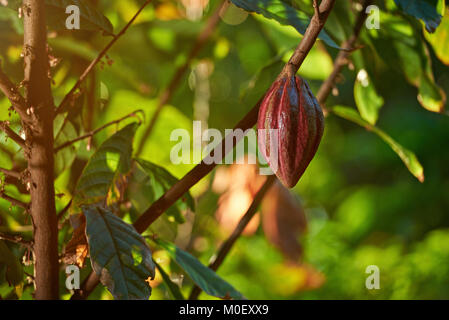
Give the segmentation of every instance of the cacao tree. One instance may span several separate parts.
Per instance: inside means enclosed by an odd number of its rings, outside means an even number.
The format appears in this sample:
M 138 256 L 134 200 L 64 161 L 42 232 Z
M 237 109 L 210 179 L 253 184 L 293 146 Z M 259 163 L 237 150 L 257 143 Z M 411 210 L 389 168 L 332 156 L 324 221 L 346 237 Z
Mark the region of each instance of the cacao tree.
M 432 250 L 432 244 L 447 237 L 447 184 L 437 172 L 448 169 L 446 96 L 449 80 L 449 13 L 444 0 L 293 0 L 230 0 L 198 1 L 0 0 L 0 135 L 0 299 L 193 299 L 215 297 L 222 299 L 267 298 L 366 298 L 366 292 L 337 289 L 343 283 L 363 287 L 366 264 L 385 264 L 387 270 L 408 270 L 422 254 L 449 260 L 449 252 L 443 248 Z M 176 131 L 194 135 L 197 122 L 206 128 L 234 128 L 224 136 L 180 146 L 189 153 L 176 163 L 172 160 Z M 417 289 L 399 290 L 402 285 L 391 280 L 377 298 L 418 297 Z M 234 159 L 233 148 L 241 146 L 254 128 L 259 130 L 254 152 Z M 416 243 L 427 236 L 416 250 L 400 259 L 404 243 Z M 447 297 L 447 292 L 432 284 L 425 288 L 435 298 Z M 344 263 L 357 277 L 352 282 L 345 277 Z M 413 213 L 420 211 L 430 212 L 428 222 Z M 271 146 L 270 129 L 279 133 Z M 393 219 L 382 212 L 400 212 Z M 390 254 L 395 264 L 381 260 Z M 429 273 L 423 272 L 420 282 L 425 283 Z M 271 175 L 261 174 L 260 167 L 265 167 Z M 440 233 L 426 234 L 438 228 Z

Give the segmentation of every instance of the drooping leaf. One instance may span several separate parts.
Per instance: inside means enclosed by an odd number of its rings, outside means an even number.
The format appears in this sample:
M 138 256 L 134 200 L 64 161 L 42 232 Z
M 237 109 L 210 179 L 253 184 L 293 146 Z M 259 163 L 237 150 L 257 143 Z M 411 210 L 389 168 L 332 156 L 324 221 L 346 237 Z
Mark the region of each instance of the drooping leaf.
M 294 8 L 285 2 L 278 0 L 231 0 L 232 3 L 238 7 L 248 12 L 262 14 L 265 18 L 273 19 L 284 25 L 289 25 L 294 27 L 297 31 L 303 35 L 310 21 L 309 17 L 304 13 Z M 322 30 L 319 35 L 319 39 L 323 40 L 328 45 L 335 48 L 340 48 L 330 37 L 325 30 Z
M 386 133 L 382 130 L 363 119 L 360 116 L 354 109 L 348 107 L 342 106 L 335 106 L 330 111 L 340 117 L 353 122 L 359 125 L 376 134 L 389 145 L 392 149 L 401 159 L 409 170 L 420 182 L 424 182 L 424 171 L 422 166 L 414 153 L 401 145 L 392 138 Z
M 441 21 L 441 15 L 438 13 L 437 8 L 438 0 L 395 0 L 395 2 L 400 9 L 406 13 L 418 19 L 422 20 L 425 24 L 427 31 L 431 33 L 435 32 Z
M 429 74 L 423 74 L 420 83 L 418 90 L 418 100 L 423 107 L 428 110 L 433 112 L 442 113 L 444 112 L 446 100 L 446 95 L 442 88 L 439 87 L 430 76 Z
M 374 125 L 377 121 L 380 108 L 383 106 L 384 102 L 383 98 L 378 94 L 375 87 L 366 70 L 361 69 L 358 74 L 354 86 L 354 98 L 358 109 L 363 119 Z
M 434 50 L 436 55 L 444 64 L 449 66 L 449 7 L 444 14 L 441 24 L 433 34 L 425 33 L 425 36 L 427 40 L 432 46 Z
M 116 299 L 148 299 L 151 293 L 151 288 L 147 280 L 154 277 L 155 271 L 155 266 L 153 262 L 151 252 L 144 239 L 134 228 L 133 226 L 126 223 L 108 210 L 95 206 L 83 206 L 82 210 L 86 218 L 86 234 L 88 241 L 92 267 L 96 274 L 100 276 L 100 280 L 109 290 Z
M 46 15 L 49 26 L 55 29 L 66 29 L 66 19 L 70 16 L 66 12 L 66 8 L 71 5 L 77 5 L 80 11 L 80 30 L 101 30 L 104 34 L 111 35 L 113 34 L 113 27 L 110 21 L 87 0 L 45 0 L 47 10 Z M 22 4 L 22 0 L 7 0 L 7 7 L 17 11 Z
M 5 265 L 6 269 L 6 274 L 5 272 L 6 280 L 9 285 L 13 285 L 16 286 L 20 284 L 23 280 L 23 268 L 19 261 L 4 242 L 4 241 L 0 240 L 0 265 Z
M 180 290 L 179 286 L 174 283 L 170 278 L 170 277 L 156 261 L 153 261 L 156 267 L 159 271 L 163 279 L 163 280 L 167 287 L 172 297 L 176 300 L 185 300 L 185 299 Z
M 146 175 L 146 176 L 134 189 L 130 194 L 131 198 L 137 198 L 138 196 L 136 192 L 140 193 L 147 198 L 150 204 L 160 197 L 169 189 L 178 182 L 178 179 L 171 175 L 167 170 L 162 167 L 142 159 L 135 159 Z M 183 213 L 188 209 L 195 211 L 195 203 L 189 191 L 186 194 L 167 210 L 167 214 L 175 219 L 176 223 L 184 223 L 185 219 Z
M 117 172 L 125 173 L 129 171 L 131 166 L 132 144 L 134 136 L 138 126 L 137 122 L 126 126 L 102 143 L 102 144 L 90 159 L 83 171 L 76 188 L 78 200 L 90 198 L 105 198 L 107 195 Z
M 85 215 L 81 214 L 78 216 L 74 215 L 70 217 L 72 225 L 74 231 L 71 239 L 65 247 L 64 252 L 63 260 L 65 264 L 72 265 L 76 265 L 81 268 L 84 266 L 84 263 L 88 253 L 88 247 L 87 240 L 85 232 L 86 226 L 86 222 Z
M 227 282 L 221 278 L 212 270 L 204 265 L 193 256 L 186 251 L 182 250 L 172 243 L 160 239 L 156 239 L 155 242 L 160 246 L 167 251 L 171 258 L 175 260 L 177 263 L 202 290 L 208 294 L 216 297 L 223 298 L 244 299 L 241 293 L 239 292 Z

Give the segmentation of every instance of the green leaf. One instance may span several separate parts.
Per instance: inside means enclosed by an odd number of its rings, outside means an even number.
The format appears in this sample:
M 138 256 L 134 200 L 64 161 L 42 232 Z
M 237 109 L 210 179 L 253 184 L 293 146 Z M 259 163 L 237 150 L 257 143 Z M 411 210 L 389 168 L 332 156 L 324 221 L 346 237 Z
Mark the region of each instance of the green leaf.
M 203 291 L 210 295 L 222 298 L 244 299 L 243 295 L 228 283 L 221 278 L 211 269 L 205 266 L 193 256 L 187 252 L 182 250 L 172 243 L 160 239 L 156 239 L 155 242 L 160 246 L 165 249 L 168 253 L 190 277 Z
M 101 30 L 104 34 L 113 35 L 113 27 L 110 21 L 87 0 L 45 0 L 47 10 L 46 13 L 48 25 L 55 29 L 66 29 L 65 20 L 70 16 L 66 12 L 66 8 L 71 5 L 75 5 L 79 7 L 80 11 L 80 30 Z M 8 0 L 7 7 L 17 11 L 22 4 L 22 0 Z
M 148 177 L 137 186 L 142 190 L 134 190 L 137 192 L 144 192 L 150 203 L 158 199 L 169 189 L 178 182 L 178 179 L 173 176 L 167 170 L 162 167 L 142 159 L 135 159 L 146 175 Z M 183 213 L 188 209 L 195 211 L 195 204 L 190 192 L 188 192 L 172 206 L 168 209 L 166 213 L 174 218 L 177 223 L 184 223 L 185 219 Z M 133 197 L 133 192 L 131 192 L 131 197 Z
M 153 261 L 156 267 L 159 271 L 172 297 L 176 300 L 185 300 L 185 299 L 180 290 L 179 286 L 174 283 L 170 278 L 169 276 L 163 269 L 159 264 L 154 261 Z
M 0 265 L 6 265 L 6 281 L 11 285 L 15 286 L 19 284 L 23 281 L 23 268 L 19 261 L 10 250 L 4 241 L 0 240 Z
M 423 74 L 420 83 L 418 95 L 418 100 L 423 107 L 428 110 L 433 112 L 442 113 L 444 112 L 446 100 L 446 95 L 444 91 L 439 87 L 435 83 L 433 79 L 427 74 Z
M 131 299 L 138 299 L 147 300 L 151 293 L 151 288 L 146 281 L 149 277 L 153 278 L 155 273 L 155 266 L 153 262 L 151 252 L 144 239 L 134 228 L 133 226 L 126 223 L 108 210 L 94 206 L 83 206 L 82 210 L 86 218 L 86 234 L 89 246 L 89 250 L 92 267 L 98 276 L 100 276 L 100 280 L 108 289 L 116 299 L 124 300 Z
M 424 33 L 427 40 L 432 46 L 434 50 L 436 55 L 445 65 L 449 66 L 449 7 L 446 11 L 444 16 L 440 25 L 434 34 Z
M 68 115 L 66 114 L 60 114 L 56 116 L 54 121 L 55 125 L 54 130 L 56 132 L 55 137 L 55 146 L 57 147 L 62 145 L 67 142 L 72 140 L 78 137 L 78 133 L 75 127 L 71 121 L 67 119 Z M 55 156 L 55 171 L 56 175 L 62 172 L 71 166 L 76 157 L 77 148 L 77 144 L 75 143 L 58 151 Z
M 77 185 L 76 192 L 79 201 L 87 198 L 96 197 L 105 198 L 107 195 L 117 172 L 125 173 L 129 171 L 131 166 L 132 147 L 133 139 L 138 126 L 137 122 L 126 126 L 104 142 L 89 160 L 81 175 Z
M 293 26 L 298 32 L 304 35 L 310 20 L 306 14 L 301 11 L 297 10 L 288 4 L 280 0 L 230 0 L 233 4 L 242 9 L 249 12 L 254 12 L 262 15 L 267 18 L 277 20 L 280 24 Z M 325 30 L 322 30 L 319 35 L 319 39 L 323 40 L 329 46 L 339 49 L 339 47 L 330 37 Z
M 418 19 L 422 20 L 425 24 L 426 30 L 431 33 L 435 32 L 441 21 L 441 16 L 437 10 L 437 5 L 438 1 L 434 0 L 395 0 L 396 5 L 404 12 Z
M 381 138 L 391 147 L 393 151 L 397 153 L 408 169 L 420 182 L 424 182 L 424 171 L 422 166 L 414 153 L 407 149 L 402 146 L 398 143 L 386 133 L 382 130 L 371 124 L 365 120 L 361 118 L 359 114 L 353 109 L 348 107 L 342 106 L 336 106 L 331 109 L 331 111 L 338 116 L 355 123 L 378 135 Z
M 374 85 L 365 69 L 361 69 L 358 73 L 354 86 L 354 98 L 358 109 L 363 119 L 374 125 L 377 121 L 378 117 L 378 113 L 384 102 L 383 98 L 379 96 Z

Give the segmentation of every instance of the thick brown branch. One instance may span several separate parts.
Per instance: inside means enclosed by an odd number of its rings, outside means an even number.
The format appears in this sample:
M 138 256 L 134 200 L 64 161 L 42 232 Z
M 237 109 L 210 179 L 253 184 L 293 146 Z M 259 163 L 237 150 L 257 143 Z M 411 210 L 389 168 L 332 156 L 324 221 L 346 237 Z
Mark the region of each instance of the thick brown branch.
M 348 58 L 354 48 L 360 34 L 362 28 L 367 17 L 366 8 L 374 2 L 371 0 L 364 0 L 362 5 L 362 9 L 359 14 L 357 18 L 356 22 L 354 26 L 353 33 L 349 39 L 342 44 L 342 48 L 347 50 L 341 50 L 336 58 L 334 62 L 334 66 L 333 70 L 331 74 L 321 86 L 316 96 L 319 103 L 323 105 L 325 101 L 336 84 L 336 80 L 343 68 L 348 62 Z
M 226 257 L 230 251 L 236 241 L 241 235 L 244 230 L 248 224 L 257 212 L 257 210 L 266 193 L 270 188 L 276 179 L 276 176 L 273 175 L 268 177 L 266 181 L 256 195 L 250 207 L 245 214 L 240 220 L 238 224 L 232 233 L 229 237 L 220 247 L 217 254 L 209 265 L 212 270 L 216 271 L 223 262 Z M 202 290 L 196 285 L 192 290 L 188 300 L 194 300 L 198 297 Z
M 191 188 L 215 168 L 216 164 L 207 164 L 204 160 L 189 172 L 146 210 L 133 225 L 140 234 L 149 227 L 149 225 L 153 222 L 164 212 L 169 208 Z M 323 0 L 320 6 L 320 10 L 321 18 L 314 16 L 309 26 L 306 31 L 305 35 L 289 62 L 290 66 L 288 70 L 293 71 L 296 67 L 296 72 L 313 46 L 327 18 L 330 11 L 334 4 L 335 0 Z M 81 289 L 75 292 L 71 299 L 85 299 L 99 283 L 99 279 L 95 273 L 91 273 L 82 284 Z M 237 125 L 234 129 L 241 129 L 244 131 L 251 128 L 256 124 L 261 100 L 260 100 Z M 222 141 L 214 150 L 222 149 L 222 153 L 223 159 L 230 150 L 224 149 L 227 140 L 234 146 L 241 140 L 237 138 L 234 142 L 234 135 L 228 135 Z M 317 26 L 317 19 L 321 22 Z M 315 40 L 310 41 L 309 37 Z
M 110 122 L 82 136 L 76 138 L 63 144 L 62 145 L 55 148 L 54 151 L 56 153 L 61 150 L 77 142 L 91 137 L 100 132 L 108 127 L 121 122 L 131 117 L 136 117 L 139 112 L 144 112 L 141 110 L 137 110 L 119 119 Z
M 11 129 L 6 121 L 0 121 L 0 130 L 4 131 L 8 137 L 9 137 L 21 147 L 24 149 L 26 148 L 26 144 L 24 139 L 23 139 Z
M 89 65 L 85 70 L 78 80 L 74 86 L 64 98 L 57 109 L 56 113 L 59 114 L 65 112 L 69 106 L 68 102 L 69 103 L 74 97 L 75 92 L 79 89 L 82 83 L 93 69 L 101 60 L 105 56 L 108 51 L 115 43 L 128 29 L 143 10 L 152 0 L 147 0 L 140 8 L 132 18 L 122 30 L 116 35 L 113 38 L 99 54 Z
M 209 18 L 204 28 L 197 38 L 186 60 L 176 71 L 168 85 L 160 95 L 159 100 L 154 113 L 151 118 L 150 122 L 143 135 L 139 145 L 136 150 L 136 155 L 140 155 L 147 140 L 150 136 L 153 129 L 164 106 L 169 102 L 177 88 L 179 83 L 192 61 L 198 54 L 202 48 L 207 42 L 213 33 L 220 20 L 220 13 L 229 6 L 229 1 L 225 1 L 220 4 L 214 12 Z
M 1 59 L 0 62 L 0 89 L 3 93 L 9 100 L 16 111 L 23 119 L 27 118 L 26 110 L 27 108 L 26 102 L 20 93 L 17 88 L 3 72 L 1 68 Z

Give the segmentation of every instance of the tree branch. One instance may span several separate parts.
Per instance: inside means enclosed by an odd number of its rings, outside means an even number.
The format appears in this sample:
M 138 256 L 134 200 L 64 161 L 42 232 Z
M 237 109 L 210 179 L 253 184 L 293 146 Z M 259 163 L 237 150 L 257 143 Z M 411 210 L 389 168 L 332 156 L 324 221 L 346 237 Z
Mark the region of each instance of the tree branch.
M 186 60 L 176 71 L 165 90 L 160 94 L 155 111 L 148 125 L 136 150 L 136 156 L 140 155 L 147 139 L 149 138 L 161 112 L 165 105 L 169 102 L 177 88 L 179 83 L 192 61 L 198 54 L 202 48 L 207 42 L 213 33 L 220 20 L 220 13 L 222 10 L 226 10 L 230 3 L 226 0 L 224 0 L 209 18 L 204 28 L 197 38 Z
M 17 88 L 3 72 L 1 66 L 1 59 L 0 62 L 0 89 L 9 100 L 11 103 L 15 111 L 19 114 L 22 119 L 26 119 L 27 117 L 26 111 L 27 105 L 25 100 L 20 93 Z
M 0 191 L 0 198 L 2 198 L 6 200 L 12 204 L 13 206 L 17 206 L 22 208 L 29 211 L 30 205 L 21 201 L 11 197 L 5 194 L 4 191 Z
M 11 170 L 10 170 L 3 168 L 0 167 L 0 172 L 7 176 L 21 180 L 22 178 L 22 173 Z
M 19 244 L 27 248 L 32 249 L 32 245 L 33 245 L 32 241 L 30 241 L 24 240 L 22 236 L 18 235 L 12 235 L 1 233 L 0 234 L 0 240 L 8 241 L 14 243 Z
M 257 212 L 257 210 L 266 193 L 270 188 L 276 179 L 276 176 L 273 175 L 268 177 L 264 184 L 260 189 L 253 200 L 252 204 L 245 214 L 240 220 L 238 224 L 232 233 L 224 243 L 220 247 L 217 254 L 209 265 L 209 268 L 216 271 L 223 262 L 226 257 L 232 248 L 237 239 L 239 238 L 246 227 L 251 220 Z M 192 290 L 188 300 L 193 300 L 197 299 L 202 290 L 198 286 L 194 286 Z
M 316 96 L 319 103 L 323 105 L 325 101 L 336 84 L 336 80 L 338 76 L 341 72 L 343 68 L 348 62 L 348 58 L 352 52 L 354 48 L 360 34 L 362 28 L 367 17 L 366 8 L 374 2 L 371 0 L 364 0 L 362 4 L 362 9 L 359 14 L 356 21 L 351 37 L 342 44 L 342 48 L 347 50 L 341 50 L 336 58 L 334 62 L 334 66 L 333 70 L 331 74 L 321 86 Z
M 144 231 L 164 212 L 170 207 L 192 187 L 214 169 L 216 165 L 215 163 L 207 164 L 204 160 L 189 172 L 146 210 L 133 225 L 140 234 Z M 313 46 L 335 2 L 335 0 L 323 0 L 320 6 L 320 10 L 321 18 L 314 15 L 306 31 L 304 36 L 289 62 L 281 74 L 288 68 L 290 72 L 298 70 L 307 55 Z M 99 278 L 92 272 L 81 285 L 81 289 L 76 291 L 72 298 L 74 300 L 87 298 L 87 297 L 99 283 Z M 251 128 L 256 124 L 261 100 L 262 98 L 258 102 L 237 125 L 234 129 L 241 129 L 244 131 Z M 231 133 L 223 139 L 211 152 L 212 154 L 216 150 L 222 149 L 223 159 L 230 150 L 225 150 L 226 141 L 235 147 L 234 137 Z M 236 145 L 241 139 L 237 138 Z M 315 39 L 312 42 L 309 38 Z
M 21 147 L 24 149 L 26 148 L 26 143 L 24 139 L 23 139 L 10 128 L 7 121 L 0 121 L 0 130 L 4 131 L 7 136 L 9 137 Z
M 57 109 L 55 114 L 59 114 L 67 111 L 68 106 L 68 102 L 73 99 L 76 91 L 89 74 L 93 69 L 101 60 L 105 56 L 108 51 L 115 43 L 128 29 L 143 10 L 152 0 L 146 0 L 140 8 L 123 29 L 116 35 L 113 38 L 99 54 L 90 64 L 85 70 L 78 80 L 74 86 L 64 98 Z
M 136 117 L 137 113 L 141 112 L 142 113 L 144 112 L 141 110 L 137 110 L 119 119 L 110 122 L 82 136 L 76 138 L 63 144 L 62 145 L 55 148 L 54 151 L 56 153 L 61 150 L 77 142 L 93 136 L 99 132 L 100 132 L 108 127 L 121 122 L 131 117 Z

